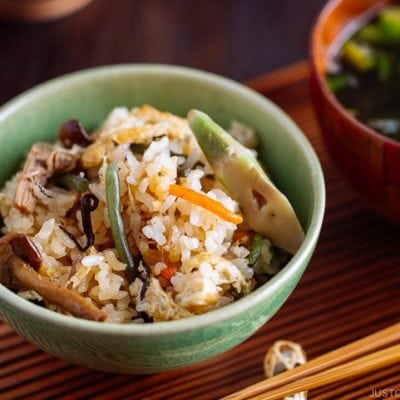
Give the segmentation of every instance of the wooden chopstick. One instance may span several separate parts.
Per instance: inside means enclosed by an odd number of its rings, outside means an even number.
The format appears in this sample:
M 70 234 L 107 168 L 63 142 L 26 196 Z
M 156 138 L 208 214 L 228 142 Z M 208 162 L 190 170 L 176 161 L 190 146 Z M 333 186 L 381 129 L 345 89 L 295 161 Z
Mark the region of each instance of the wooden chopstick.
M 321 372 L 317 374 L 309 376 L 287 385 L 249 398 L 249 400 L 280 400 L 286 396 L 320 387 L 332 383 L 351 378 L 377 370 L 395 363 L 400 362 L 400 345 L 395 345 L 388 348 L 372 353 L 368 355 Z
M 400 322 L 389 327 L 325 354 L 310 361 L 305 364 L 271 378 L 259 382 L 235 393 L 229 395 L 220 400 L 242 400 L 251 398 L 263 392 L 265 399 L 265 393 L 278 387 L 289 384 L 312 374 L 316 374 L 333 367 L 346 362 L 365 355 L 379 349 L 396 343 L 400 341 Z

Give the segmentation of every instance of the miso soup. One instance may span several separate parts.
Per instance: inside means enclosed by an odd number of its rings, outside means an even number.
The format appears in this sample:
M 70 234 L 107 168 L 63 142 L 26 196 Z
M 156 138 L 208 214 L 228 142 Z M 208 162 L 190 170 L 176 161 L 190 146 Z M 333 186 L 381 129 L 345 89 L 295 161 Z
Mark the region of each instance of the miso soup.
M 342 105 L 358 119 L 377 131 L 396 140 L 400 140 L 400 6 L 387 6 L 382 8 L 373 15 L 365 15 L 358 26 L 356 32 L 347 37 L 332 59 L 328 68 L 327 81 L 330 87 Z

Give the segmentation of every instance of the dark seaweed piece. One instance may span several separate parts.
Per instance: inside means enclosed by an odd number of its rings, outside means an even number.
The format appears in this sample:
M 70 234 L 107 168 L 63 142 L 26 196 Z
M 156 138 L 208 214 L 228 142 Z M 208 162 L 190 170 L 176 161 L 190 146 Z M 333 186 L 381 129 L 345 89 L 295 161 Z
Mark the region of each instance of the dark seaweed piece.
M 79 121 L 75 119 L 71 119 L 66 122 L 60 127 L 59 132 L 59 138 L 61 142 L 65 148 L 72 148 L 74 144 L 79 145 L 83 147 L 86 147 L 92 143 L 92 139 L 83 127 Z
M 87 193 L 82 196 L 81 201 L 81 209 L 82 223 L 83 229 L 87 239 L 86 249 L 90 247 L 94 244 L 95 238 L 92 228 L 91 217 L 91 213 L 97 209 L 99 202 L 98 198 L 94 195 L 90 193 Z
M 142 154 L 146 151 L 149 146 L 148 144 L 138 143 L 133 143 L 130 145 L 130 149 L 133 153 Z
M 168 136 L 166 134 L 162 134 L 160 135 L 155 136 L 151 139 L 154 141 L 158 141 L 164 137 Z
M 67 230 L 64 226 L 60 225 L 59 224 L 59 228 L 73 241 L 79 250 L 79 251 L 84 252 L 86 249 L 82 246 L 81 245 L 78 240 L 74 237 L 74 235 Z
M 90 193 L 86 193 L 81 197 L 80 207 L 82 222 L 83 229 L 87 239 L 85 246 L 82 246 L 75 237 L 62 226 L 59 226 L 62 231 L 73 241 L 81 252 L 86 251 L 89 247 L 93 246 L 95 240 L 95 236 L 93 232 L 91 220 L 91 212 L 95 211 L 98 207 L 99 201 L 97 197 Z
M 38 184 L 37 185 L 41 193 L 45 196 L 49 198 L 53 198 L 54 197 L 50 195 L 45 189 L 42 185 Z
M 142 143 L 131 143 L 130 148 L 130 149 L 133 153 L 142 154 L 146 151 L 150 144 L 151 143 L 146 144 Z M 157 141 L 168 135 L 162 134 L 161 135 L 155 136 L 152 139 L 152 141 Z
M 140 315 L 142 319 L 143 319 L 145 323 L 150 323 L 154 322 L 153 318 L 148 315 L 144 312 L 143 311 Z
M 146 292 L 150 284 L 151 269 L 150 268 L 148 264 L 142 259 L 141 262 L 141 266 L 142 266 L 141 270 L 139 274 L 139 278 L 142 282 L 143 284 L 140 293 L 140 299 L 143 301 L 145 297 Z
M 170 151 L 170 154 L 171 156 L 182 157 L 186 159 L 187 159 L 187 156 L 183 154 L 179 153 L 176 153 L 172 151 Z
M 193 166 L 192 168 L 193 170 L 197 168 L 197 167 L 204 168 L 205 166 L 206 165 L 202 162 L 198 160 Z

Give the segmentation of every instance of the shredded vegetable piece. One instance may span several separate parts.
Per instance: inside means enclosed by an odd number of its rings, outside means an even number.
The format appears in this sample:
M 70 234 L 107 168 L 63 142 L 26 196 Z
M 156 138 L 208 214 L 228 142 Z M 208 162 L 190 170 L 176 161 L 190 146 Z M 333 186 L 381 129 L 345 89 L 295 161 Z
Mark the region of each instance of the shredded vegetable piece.
M 93 231 L 91 219 L 91 213 L 97 209 L 99 202 L 97 197 L 91 193 L 87 193 L 82 196 L 81 201 L 81 210 L 82 226 L 87 239 L 87 244 L 86 242 L 85 250 L 94 245 L 95 240 L 95 236 Z
M 148 264 L 143 260 L 141 260 L 140 264 L 142 268 L 141 269 L 138 277 L 139 277 L 143 284 L 140 293 L 140 299 L 143 301 L 145 297 L 147 289 L 149 288 L 150 284 L 151 270 Z
M 89 181 L 85 178 L 83 176 L 70 174 L 67 174 L 69 173 L 58 176 L 56 179 L 56 183 L 61 186 L 73 191 L 80 193 L 82 193 L 88 190 Z
M 64 227 L 60 225 L 59 227 L 75 244 L 79 250 L 79 251 L 83 252 L 93 246 L 95 241 L 95 237 L 92 226 L 91 217 L 91 213 L 97 209 L 99 202 L 97 197 L 90 193 L 87 193 L 82 196 L 80 204 L 80 208 L 82 223 L 83 230 L 86 236 L 87 241 L 85 246 L 82 246 L 76 238 Z
M 117 162 L 109 164 L 106 171 L 106 190 L 107 208 L 110 221 L 112 234 L 119 257 L 128 267 L 128 280 L 133 281 L 138 275 L 138 264 L 131 254 L 120 209 L 121 208 L 120 197 L 120 191 L 119 170 Z
M 174 184 L 169 186 L 169 192 L 170 194 L 185 200 L 191 203 L 201 207 L 215 214 L 226 221 L 231 222 L 235 224 L 239 224 L 243 222 L 242 216 L 227 209 L 223 204 L 216 200 L 212 199 L 206 195 L 195 191 L 189 188 L 179 185 Z
M 249 256 L 248 257 L 248 261 L 249 265 L 254 265 L 257 261 L 261 255 L 262 252 L 263 240 L 261 236 L 262 235 L 256 234 L 254 237 L 250 250 Z

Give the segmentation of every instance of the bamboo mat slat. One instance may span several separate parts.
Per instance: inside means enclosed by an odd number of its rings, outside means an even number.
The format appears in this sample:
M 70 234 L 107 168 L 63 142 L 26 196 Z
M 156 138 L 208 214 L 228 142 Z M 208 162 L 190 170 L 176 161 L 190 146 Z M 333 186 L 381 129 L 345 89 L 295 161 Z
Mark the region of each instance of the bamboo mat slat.
M 320 240 L 310 265 L 296 290 L 279 312 L 249 340 L 229 352 L 194 366 L 166 373 L 142 376 L 112 375 L 75 366 L 46 354 L 20 337 L 0 321 L 0 399 L 141 399 L 205 400 L 216 399 L 263 379 L 262 362 L 266 350 L 277 339 L 297 340 L 312 358 L 398 321 L 400 313 L 400 228 L 384 220 L 366 208 L 337 174 L 326 153 L 309 99 L 308 84 L 308 69 L 306 63 L 299 63 L 253 80 L 247 84 L 281 106 L 296 122 L 310 140 L 320 157 L 327 185 L 327 209 Z M 380 398 L 376 395 L 395 388 L 400 397 L 400 364 L 357 379 L 309 392 L 309 400 Z

